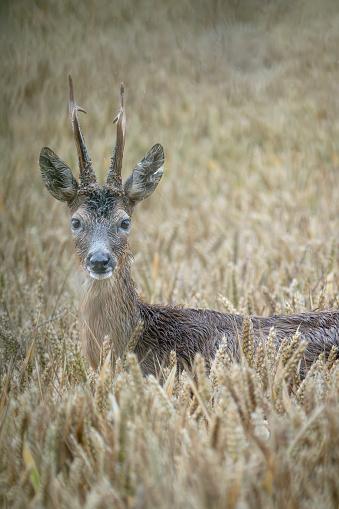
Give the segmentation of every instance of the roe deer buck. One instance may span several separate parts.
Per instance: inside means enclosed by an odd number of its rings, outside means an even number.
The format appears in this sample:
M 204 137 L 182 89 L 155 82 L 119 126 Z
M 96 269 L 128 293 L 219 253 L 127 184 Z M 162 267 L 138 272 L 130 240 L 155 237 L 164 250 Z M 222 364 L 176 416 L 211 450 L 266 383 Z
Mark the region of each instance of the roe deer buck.
M 79 314 L 80 332 L 83 348 L 92 367 L 96 369 L 100 360 L 101 348 L 105 335 L 109 336 L 116 357 L 121 356 L 139 321 L 144 323 L 135 350 L 144 374 L 159 373 L 162 364 L 166 362 L 171 350 L 175 350 L 180 368 L 191 364 L 197 352 L 201 352 L 208 364 L 225 334 L 228 339 L 229 347 L 237 356 L 239 352 L 238 336 L 242 329 L 244 317 L 205 309 L 187 309 L 170 305 L 150 305 L 140 299 L 130 273 L 131 254 L 129 249 L 128 238 L 132 215 L 136 204 L 150 196 L 157 186 L 163 174 L 164 153 L 161 144 L 154 145 L 137 165 L 127 180 L 122 184 L 121 170 L 125 138 L 124 86 L 120 86 L 120 111 L 114 121 L 117 125 L 117 136 L 106 184 L 99 187 L 86 149 L 78 118 L 78 111 L 84 111 L 75 104 L 71 77 L 69 77 L 70 94 L 69 113 L 77 149 L 80 172 L 80 184 L 74 177 L 70 168 L 50 149 L 46 147 L 41 150 L 39 163 L 43 180 L 47 189 L 56 199 L 66 202 L 72 215 L 71 224 L 81 282 L 81 294 Z M 312 312 L 289 316 L 252 317 L 255 340 L 267 336 L 271 327 L 275 327 L 278 345 L 284 337 L 293 335 L 299 328 L 302 338 L 309 342 L 305 355 L 307 366 L 323 351 L 327 355 L 333 345 L 339 346 L 339 311 L 327 312 Z

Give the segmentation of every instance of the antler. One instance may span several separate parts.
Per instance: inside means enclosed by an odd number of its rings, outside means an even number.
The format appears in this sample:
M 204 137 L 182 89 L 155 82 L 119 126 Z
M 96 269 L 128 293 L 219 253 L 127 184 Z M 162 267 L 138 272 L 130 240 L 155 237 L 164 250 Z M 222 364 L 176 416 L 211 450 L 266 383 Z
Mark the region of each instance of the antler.
M 74 135 L 78 156 L 79 165 L 80 171 L 80 181 L 83 187 L 86 187 L 92 184 L 96 183 L 96 176 L 93 169 L 92 165 L 91 160 L 87 152 L 84 139 L 82 134 L 78 117 L 77 112 L 80 111 L 86 113 L 84 109 L 77 106 L 74 100 L 73 84 L 72 79 L 70 74 L 69 77 L 69 112 L 72 128 Z
M 122 82 L 120 85 L 120 109 L 118 114 L 113 121 L 113 123 L 117 123 L 117 133 L 115 146 L 107 178 L 106 184 L 111 185 L 120 190 L 122 189 L 122 179 L 121 174 L 123 154 L 125 142 L 126 124 L 126 120 L 124 104 L 124 85 Z

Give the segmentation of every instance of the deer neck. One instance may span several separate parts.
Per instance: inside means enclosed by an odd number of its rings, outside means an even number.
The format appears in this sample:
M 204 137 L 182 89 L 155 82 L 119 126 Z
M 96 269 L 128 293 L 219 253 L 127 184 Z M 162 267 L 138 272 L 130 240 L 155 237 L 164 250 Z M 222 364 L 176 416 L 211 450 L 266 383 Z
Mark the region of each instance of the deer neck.
M 82 273 L 79 278 L 80 288 L 79 325 L 81 339 L 88 359 L 93 367 L 97 367 L 100 361 L 101 347 L 105 337 L 107 335 L 113 348 L 115 358 L 121 357 L 128 342 L 139 320 L 138 298 L 134 282 L 130 274 L 130 265 L 129 261 L 120 269 L 116 270 L 111 278 L 102 280 L 96 280 Z

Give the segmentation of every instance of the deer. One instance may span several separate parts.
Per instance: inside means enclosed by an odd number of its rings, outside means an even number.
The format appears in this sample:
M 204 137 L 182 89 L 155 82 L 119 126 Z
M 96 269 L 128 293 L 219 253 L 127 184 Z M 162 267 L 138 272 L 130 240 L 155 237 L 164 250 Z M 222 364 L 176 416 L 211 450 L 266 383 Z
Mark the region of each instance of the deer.
M 209 367 L 223 338 L 227 337 L 227 347 L 232 354 L 239 358 L 241 335 L 245 316 L 207 309 L 187 308 L 172 304 L 163 305 L 146 303 L 138 294 L 136 285 L 131 276 L 131 254 L 128 240 L 131 226 L 131 219 L 137 204 L 146 199 L 155 191 L 163 175 L 164 153 L 162 145 L 156 143 L 135 167 L 129 177 L 123 183 L 121 174 L 126 130 L 126 122 L 124 84 L 120 84 L 120 109 L 113 122 L 117 127 L 115 145 L 105 185 L 100 186 L 87 151 L 77 112 L 87 112 L 75 104 L 72 78 L 69 74 L 69 114 L 77 152 L 79 168 L 79 182 L 74 176 L 71 169 L 48 146 L 41 149 L 39 161 L 40 169 L 45 187 L 54 198 L 67 204 L 70 213 L 80 293 L 78 318 L 81 344 L 91 367 L 96 371 L 100 363 L 104 338 L 109 338 L 115 359 L 122 357 L 131 338 L 139 326 L 139 334 L 134 348 L 142 373 L 159 376 L 172 351 L 176 353 L 178 369 L 186 369 L 192 365 L 197 353 L 201 354 Z M 301 339 L 308 341 L 304 357 L 306 370 L 322 352 L 327 357 L 333 346 L 339 347 L 339 311 L 313 311 L 293 315 L 251 316 L 255 344 L 268 336 L 270 329 L 274 327 L 276 334 L 277 348 L 283 339 L 299 331 Z

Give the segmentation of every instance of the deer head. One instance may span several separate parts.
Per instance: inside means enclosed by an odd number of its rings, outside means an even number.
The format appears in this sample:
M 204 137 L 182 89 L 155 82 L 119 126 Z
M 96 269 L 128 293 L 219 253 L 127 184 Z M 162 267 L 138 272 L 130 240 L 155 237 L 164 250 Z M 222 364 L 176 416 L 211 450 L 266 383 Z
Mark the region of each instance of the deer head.
M 124 87 L 122 82 L 120 88 L 120 110 L 113 122 L 117 124 L 117 133 L 115 146 L 106 182 L 102 187 L 98 185 L 91 161 L 87 152 L 78 117 L 78 111 L 86 112 L 75 104 L 71 75 L 69 77 L 69 113 L 77 150 L 80 174 L 78 183 L 71 170 L 50 148 L 45 147 L 41 150 L 39 162 L 42 176 L 45 186 L 53 197 L 68 204 L 71 214 L 71 225 L 78 264 L 87 274 L 96 279 L 105 279 L 110 277 L 123 266 L 129 253 L 128 238 L 132 216 L 136 203 L 145 199 L 153 193 L 163 174 L 164 153 L 161 144 L 154 145 L 147 153 L 141 162 L 136 165 L 132 173 L 123 184 L 121 174 L 123 154 L 125 141 L 126 121 L 124 102 Z

